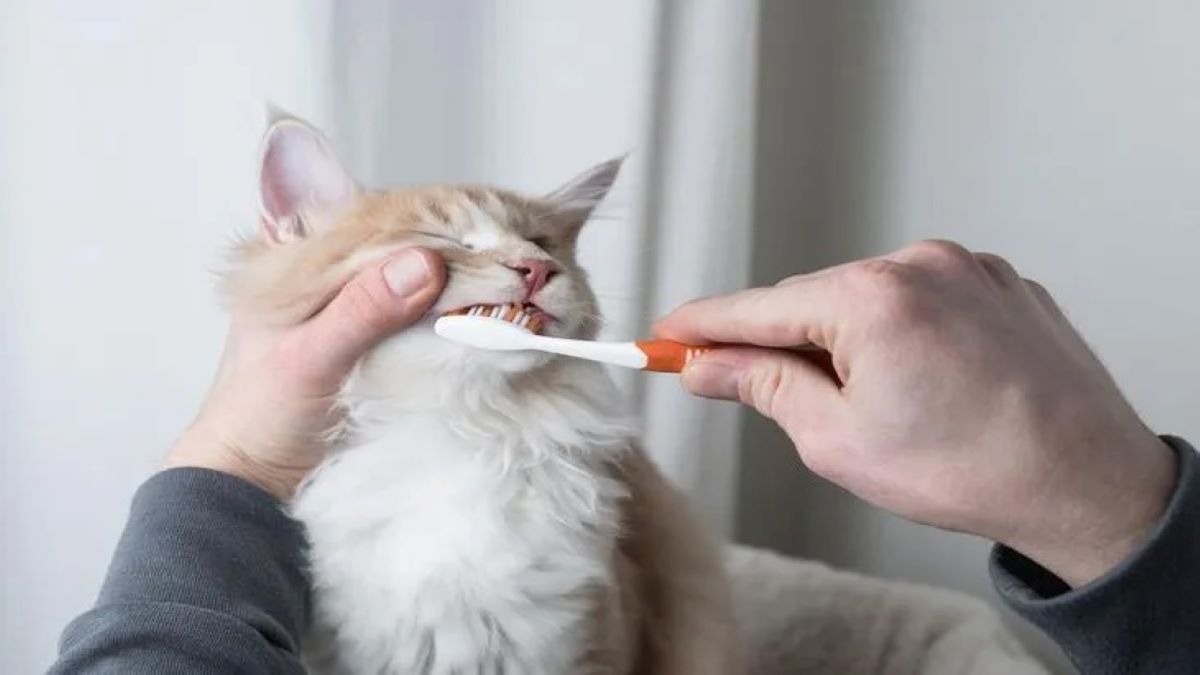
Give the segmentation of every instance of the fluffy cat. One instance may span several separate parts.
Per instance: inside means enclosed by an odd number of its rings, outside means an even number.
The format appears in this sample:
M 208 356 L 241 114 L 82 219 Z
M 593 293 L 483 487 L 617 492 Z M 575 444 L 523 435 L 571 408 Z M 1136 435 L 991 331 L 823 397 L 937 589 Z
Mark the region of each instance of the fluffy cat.
M 739 670 L 728 587 L 718 553 L 678 496 L 634 442 L 616 390 L 602 367 L 541 354 L 484 352 L 446 342 L 432 333 L 432 321 L 447 311 L 479 304 L 530 303 L 548 317 L 543 334 L 589 338 L 596 332 L 596 301 L 574 256 L 577 235 L 619 171 L 619 160 L 598 165 L 548 196 L 535 198 L 478 186 L 440 186 L 379 191 L 363 189 L 348 175 L 319 131 L 295 118 L 278 117 L 264 138 L 260 183 L 263 210 L 261 234 L 239 244 L 224 288 L 232 312 L 258 320 L 289 322 L 307 317 L 356 272 L 408 244 L 438 249 L 448 265 L 448 285 L 426 319 L 389 339 L 363 359 L 339 396 L 347 423 L 337 431 L 337 448 L 302 487 L 290 508 L 308 529 L 315 621 L 305 646 L 307 663 L 317 673 L 689 674 L 728 673 Z

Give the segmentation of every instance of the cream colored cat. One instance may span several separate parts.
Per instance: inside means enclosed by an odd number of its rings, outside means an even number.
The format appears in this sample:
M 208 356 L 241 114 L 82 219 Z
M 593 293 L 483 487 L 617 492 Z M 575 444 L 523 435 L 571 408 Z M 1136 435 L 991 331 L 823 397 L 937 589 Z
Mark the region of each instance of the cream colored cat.
M 619 162 L 602 163 L 547 197 L 526 197 L 488 187 L 446 186 L 378 191 L 362 189 L 346 173 L 319 132 L 297 119 L 275 119 L 265 137 L 261 177 L 263 232 L 240 245 L 225 288 L 233 311 L 272 321 L 293 321 L 309 315 L 357 271 L 410 244 L 439 249 L 449 267 L 448 287 L 425 320 L 386 341 L 363 360 L 339 397 L 347 413 L 336 451 L 302 488 L 291 507 L 309 533 L 315 623 L 306 645 L 307 659 L 316 673 L 393 673 L 653 673 L 699 675 L 739 670 L 727 587 L 717 550 L 631 436 L 620 396 L 601 367 L 535 353 L 490 353 L 452 344 L 433 335 L 432 321 L 445 312 L 477 304 L 524 303 L 547 318 L 543 334 L 592 338 L 596 328 L 596 301 L 575 258 L 576 236 L 617 175 Z

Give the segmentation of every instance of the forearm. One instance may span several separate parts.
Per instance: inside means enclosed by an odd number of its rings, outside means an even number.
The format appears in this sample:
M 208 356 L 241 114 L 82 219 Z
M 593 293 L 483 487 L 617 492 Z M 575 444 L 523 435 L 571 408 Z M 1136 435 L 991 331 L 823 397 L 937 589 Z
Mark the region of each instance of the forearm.
M 1073 589 L 1045 569 L 1015 551 L 998 545 L 992 556 L 992 577 L 1002 597 L 1014 610 L 1042 628 L 1065 649 L 1083 673 L 1153 673 L 1160 675 L 1195 673 L 1200 662 L 1200 617 L 1195 610 L 1200 604 L 1200 490 L 1200 462 L 1194 449 L 1181 440 L 1169 439 L 1178 459 L 1178 484 L 1164 515 L 1136 552 L 1097 580 Z
M 208 673 L 251 672 L 302 673 L 298 643 L 308 620 L 308 586 L 303 570 L 303 534 L 298 524 L 286 516 L 277 501 L 260 489 L 228 475 L 202 469 L 172 469 L 151 477 L 135 494 L 128 522 L 95 607 L 72 622 L 64 632 L 54 673 L 133 672 L 185 672 Z

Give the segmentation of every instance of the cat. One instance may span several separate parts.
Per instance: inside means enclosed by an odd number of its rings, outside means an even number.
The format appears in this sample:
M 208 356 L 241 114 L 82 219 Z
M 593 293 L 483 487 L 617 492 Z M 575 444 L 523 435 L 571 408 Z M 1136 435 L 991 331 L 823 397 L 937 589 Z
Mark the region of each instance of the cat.
M 348 174 L 323 133 L 300 119 L 277 113 L 263 139 L 260 180 L 261 232 L 238 243 L 223 287 L 230 311 L 259 321 L 296 322 L 312 314 L 355 273 L 409 244 L 439 250 L 449 270 L 445 292 L 422 321 L 391 337 L 362 359 L 338 396 L 346 421 L 330 435 L 337 447 L 301 487 L 289 508 L 307 530 L 314 619 L 304 647 L 306 664 L 316 673 L 723 674 L 741 670 L 728 586 L 717 547 L 637 444 L 618 392 L 602 366 L 533 352 L 487 352 L 450 343 L 434 335 L 431 322 L 445 313 L 474 305 L 522 303 L 545 318 L 544 335 L 593 339 L 597 329 L 597 303 L 575 251 L 579 232 L 615 180 L 621 161 L 603 162 L 543 198 L 488 187 L 443 185 L 378 191 L 363 188 Z

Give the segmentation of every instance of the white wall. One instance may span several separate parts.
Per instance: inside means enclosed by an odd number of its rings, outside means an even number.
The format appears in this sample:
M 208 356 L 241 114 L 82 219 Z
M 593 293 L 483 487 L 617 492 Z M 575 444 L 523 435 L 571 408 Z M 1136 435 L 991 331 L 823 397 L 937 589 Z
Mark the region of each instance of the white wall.
M 214 302 L 211 273 L 231 232 L 253 223 L 255 157 L 266 97 L 322 117 L 323 54 L 312 51 L 326 25 L 318 3 L 299 13 L 287 2 L 162 3 L 152 0 L 103 3 L 32 0 L 4 3 L 0 26 L 0 286 L 0 482 L 4 574 L 0 578 L 0 672 L 35 673 L 49 664 L 61 626 L 94 599 L 135 486 L 156 467 L 169 443 L 190 419 L 208 382 L 223 336 L 224 320 Z
M 1196 403 L 1200 398 L 1200 310 L 1195 303 L 1196 251 L 1200 249 L 1200 75 L 1200 4 L 1186 0 L 1132 3 L 1119 0 L 943 0 L 807 2 L 764 2 L 758 174 L 756 272 L 761 283 L 803 269 L 889 250 L 922 238 L 943 237 L 1007 256 L 1023 272 L 1050 287 L 1154 428 L 1200 439 Z M 746 538 L 877 574 L 953 586 L 988 598 L 984 542 L 911 525 L 872 510 L 799 470 L 781 434 L 755 419 L 745 427 L 740 528 Z

